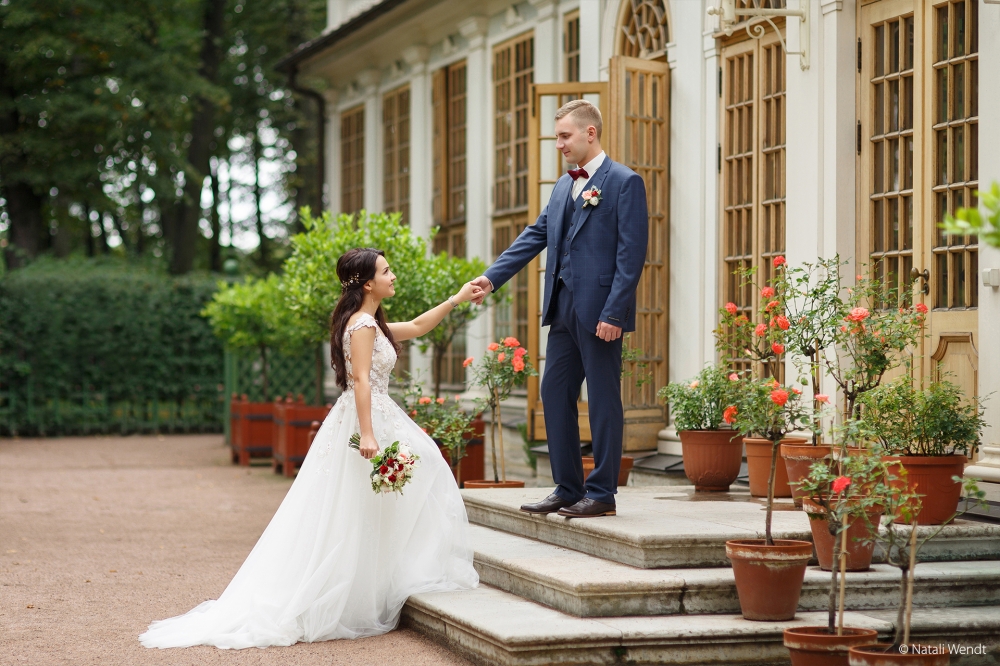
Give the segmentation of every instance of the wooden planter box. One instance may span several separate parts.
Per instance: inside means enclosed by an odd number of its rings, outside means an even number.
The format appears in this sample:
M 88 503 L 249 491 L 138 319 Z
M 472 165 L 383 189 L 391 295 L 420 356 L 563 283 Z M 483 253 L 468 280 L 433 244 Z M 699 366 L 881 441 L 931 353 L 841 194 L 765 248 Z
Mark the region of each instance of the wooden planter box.
M 233 457 L 233 462 L 248 467 L 251 458 L 268 458 L 272 456 L 273 431 L 272 427 L 274 404 L 269 402 L 263 403 L 250 402 L 245 394 L 232 401 L 231 413 L 233 417 L 231 425 Z
M 460 488 L 467 481 L 484 480 L 484 467 L 485 463 L 484 442 L 483 437 L 478 437 L 467 440 L 466 449 L 466 454 L 461 460 L 457 470 L 451 469 Z M 450 466 L 451 462 L 448 451 L 439 445 L 439 449 L 444 459 Z
M 282 473 L 287 477 L 292 477 L 304 460 L 311 444 L 309 434 L 313 421 L 323 421 L 333 406 L 329 404 L 319 407 L 307 405 L 300 394 L 296 401 L 289 396 L 283 399 L 277 399 L 274 403 L 272 468 L 277 473 Z

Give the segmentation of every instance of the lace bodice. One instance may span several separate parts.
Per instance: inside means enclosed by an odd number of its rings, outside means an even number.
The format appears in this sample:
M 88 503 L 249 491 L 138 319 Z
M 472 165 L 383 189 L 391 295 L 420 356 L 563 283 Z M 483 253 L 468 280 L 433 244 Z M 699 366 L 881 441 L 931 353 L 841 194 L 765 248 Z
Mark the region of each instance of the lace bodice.
M 370 376 L 371 389 L 373 393 L 388 394 L 388 388 L 391 375 L 397 359 L 396 353 L 392 345 L 380 329 L 374 317 L 365 312 L 352 324 L 345 329 L 343 345 L 347 375 L 347 390 L 351 392 L 354 388 L 351 354 L 351 333 L 363 327 L 373 327 L 376 332 Z

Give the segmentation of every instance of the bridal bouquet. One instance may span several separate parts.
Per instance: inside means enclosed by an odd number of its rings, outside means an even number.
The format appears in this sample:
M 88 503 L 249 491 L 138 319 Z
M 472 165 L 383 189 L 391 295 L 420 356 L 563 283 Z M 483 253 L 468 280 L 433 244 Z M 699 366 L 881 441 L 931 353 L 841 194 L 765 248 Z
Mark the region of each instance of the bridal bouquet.
M 411 478 L 419 456 L 412 454 L 408 446 L 396 441 L 371 459 L 373 470 L 370 476 L 374 493 L 398 492 L 402 495 L 402 488 Z M 360 435 L 356 432 L 350 439 L 349 447 L 356 449 L 360 449 Z

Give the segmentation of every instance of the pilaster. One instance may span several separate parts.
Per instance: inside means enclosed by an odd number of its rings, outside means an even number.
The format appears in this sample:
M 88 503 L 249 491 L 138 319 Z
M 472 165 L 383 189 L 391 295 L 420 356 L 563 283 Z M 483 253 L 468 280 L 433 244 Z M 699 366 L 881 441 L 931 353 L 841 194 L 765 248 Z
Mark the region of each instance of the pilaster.
M 364 208 L 370 212 L 379 212 L 383 210 L 383 190 L 382 169 L 383 159 L 382 148 L 383 144 L 382 127 L 382 101 L 378 90 L 379 74 L 376 70 L 365 70 L 359 75 L 358 80 L 363 92 L 365 112 L 364 125 Z
M 339 96 L 337 90 L 327 90 L 322 93 L 325 101 L 326 119 L 325 117 L 326 129 L 325 135 L 326 139 L 324 155 L 328 202 L 328 207 L 333 216 L 341 211 L 341 151 L 340 114 L 337 107 Z
M 530 0 L 537 12 L 534 30 L 534 83 L 553 83 L 561 80 L 561 69 L 560 65 L 562 51 L 561 47 L 562 43 L 557 0 Z
M 592 82 L 601 80 L 601 66 L 600 55 L 602 15 L 601 8 L 601 0 L 581 0 L 579 9 L 580 23 L 580 80 L 584 82 Z M 614 21 L 616 17 L 609 10 L 607 20 Z M 617 7 L 617 3 L 608 3 L 608 5 Z M 605 71 L 605 81 L 607 76 Z

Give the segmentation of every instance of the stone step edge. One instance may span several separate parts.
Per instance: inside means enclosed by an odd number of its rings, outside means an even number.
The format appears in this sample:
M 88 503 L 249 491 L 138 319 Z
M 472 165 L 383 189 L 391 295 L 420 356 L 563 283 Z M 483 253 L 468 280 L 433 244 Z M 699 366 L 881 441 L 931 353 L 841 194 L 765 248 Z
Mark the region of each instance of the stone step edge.
M 825 625 L 826 613 L 801 612 L 789 622 L 752 622 L 730 615 L 603 618 L 575 618 L 508 593 L 483 585 L 474 591 L 413 595 L 403 608 L 402 623 L 478 663 L 493 666 L 543 666 L 549 664 L 600 664 L 611 663 L 701 665 L 787 663 L 788 654 L 783 645 L 783 629 L 795 626 Z M 949 609 L 945 621 L 934 610 L 914 609 L 911 626 L 911 642 L 935 645 L 940 643 L 983 644 L 995 655 L 1000 648 L 1000 606 Z M 846 612 L 845 626 L 876 629 L 882 641 L 891 637 L 895 616 L 895 611 Z
M 570 550 L 564 559 L 568 568 L 581 569 L 600 567 L 603 578 L 579 584 L 531 568 L 531 563 L 541 558 L 549 562 L 558 560 L 567 549 L 492 529 L 489 538 L 502 540 L 501 551 L 514 552 L 526 546 L 536 551 L 532 557 L 504 558 L 488 552 L 489 544 L 475 542 L 484 535 L 474 529 L 472 536 L 475 566 L 483 583 L 577 617 L 630 616 L 739 613 L 739 606 L 731 568 L 653 570 L 637 568 Z M 940 597 L 957 583 L 959 588 L 947 606 L 1000 605 L 1000 589 L 995 572 L 970 571 L 960 563 L 919 563 L 916 569 L 914 607 L 940 606 Z M 898 599 L 899 572 L 887 565 L 877 565 L 874 571 L 847 574 L 845 605 L 850 610 L 871 610 L 892 608 Z M 826 609 L 830 573 L 810 566 L 803 585 L 799 608 L 804 611 L 820 611 Z M 609 582 L 608 574 L 620 574 L 625 578 L 616 583 Z

